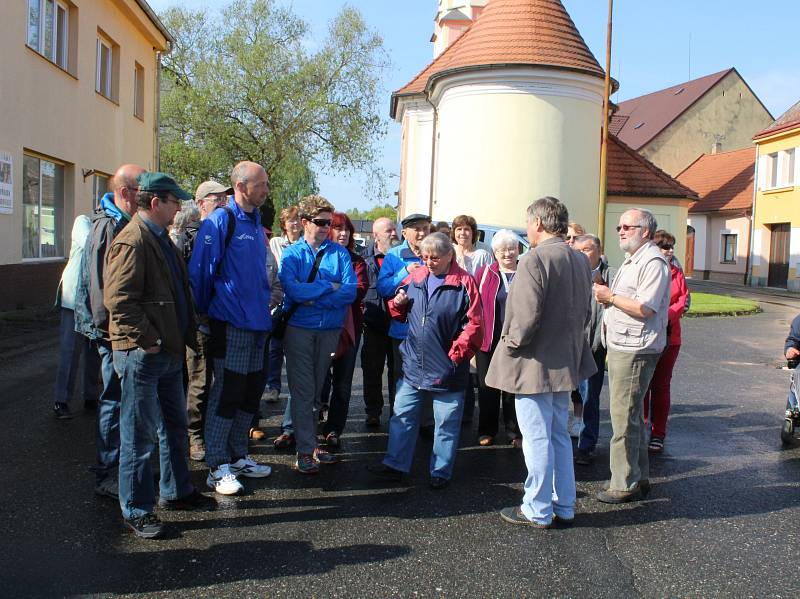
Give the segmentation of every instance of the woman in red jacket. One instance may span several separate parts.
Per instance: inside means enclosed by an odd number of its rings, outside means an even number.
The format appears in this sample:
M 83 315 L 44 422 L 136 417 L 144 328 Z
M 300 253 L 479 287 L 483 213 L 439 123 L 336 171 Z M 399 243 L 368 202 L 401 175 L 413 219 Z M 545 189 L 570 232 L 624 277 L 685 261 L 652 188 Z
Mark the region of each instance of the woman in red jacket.
M 648 448 L 651 453 L 659 453 L 663 451 L 671 399 L 670 390 L 673 369 L 680 351 L 681 339 L 681 328 L 680 319 L 684 312 L 689 293 L 684 274 L 674 257 L 675 237 L 666 231 L 658 229 L 654 236 L 654 241 L 661 250 L 670 265 L 672 278 L 667 330 L 668 338 L 667 345 L 657 364 L 647 393 L 644 399 L 644 413 L 651 426 L 651 436 Z
M 483 309 L 484 337 L 480 350 L 476 355 L 479 389 L 479 424 L 478 429 L 479 443 L 482 447 L 492 445 L 498 432 L 498 423 L 501 404 L 506 432 L 510 442 L 516 448 L 521 448 L 522 440 L 517 422 L 513 395 L 485 385 L 485 379 L 493 353 L 499 341 L 504 319 L 506 299 L 516 271 L 519 252 L 517 237 L 512 231 L 506 229 L 496 232 L 492 239 L 492 249 L 497 261 L 482 267 L 476 274 Z

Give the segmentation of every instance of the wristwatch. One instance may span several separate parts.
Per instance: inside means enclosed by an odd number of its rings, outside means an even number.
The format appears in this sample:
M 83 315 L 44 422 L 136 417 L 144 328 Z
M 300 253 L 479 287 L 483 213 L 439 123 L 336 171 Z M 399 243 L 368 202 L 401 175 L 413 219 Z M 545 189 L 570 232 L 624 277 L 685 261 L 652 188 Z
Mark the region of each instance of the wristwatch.
M 162 345 L 162 341 L 161 338 L 159 338 L 155 341 L 155 345 L 160 347 Z

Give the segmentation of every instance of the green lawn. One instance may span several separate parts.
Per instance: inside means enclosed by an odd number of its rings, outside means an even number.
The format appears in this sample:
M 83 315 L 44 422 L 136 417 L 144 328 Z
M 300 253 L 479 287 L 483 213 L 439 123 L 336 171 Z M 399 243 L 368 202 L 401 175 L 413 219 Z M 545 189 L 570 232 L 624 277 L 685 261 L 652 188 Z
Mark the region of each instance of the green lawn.
M 746 299 L 706 293 L 695 292 L 691 294 L 691 307 L 686 316 L 736 315 L 759 313 L 761 310 L 757 303 Z

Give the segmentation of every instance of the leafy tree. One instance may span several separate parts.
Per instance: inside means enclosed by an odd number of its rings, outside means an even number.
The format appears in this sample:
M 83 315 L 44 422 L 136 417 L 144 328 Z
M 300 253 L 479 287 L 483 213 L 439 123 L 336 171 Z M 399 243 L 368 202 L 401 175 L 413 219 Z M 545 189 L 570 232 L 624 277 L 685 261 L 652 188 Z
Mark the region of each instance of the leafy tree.
M 326 37 L 313 53 L 308 42 L 309 26 L 276 0 L 235 0 L 217 15 L 173 6 L 160 16 L 177 40 L 174 49 L 163 58 L 161 109 L 161 166 L 190 188 L 209 178 L 227 180 L 231 166 L 243 158 L 263 164 L 270 178 L 271 193 L 265 208 L 265 222 L 273 222 L 275 211 L 318 189 L 314 170 L 349 173 L 360 171 L 367 174 L 372 195 L 383 195 L 383 173 L 377 165 L 379 140 L 386 134 L 386 123 L 380 115 L 381 77 L 390 64 L 379 35 L 369 31 L 359 12 L 346 6 L 330 23 Z
M 373 221 L 381 217 L 387 217 L 393 220 L 397 219 L 397 212 L 395 208 L 389 204 L 375 207 L 367 211 L 361 211 L 357 209 L 351 209 L 346 212 L 349 217 L 353 220 L 369 220 Z

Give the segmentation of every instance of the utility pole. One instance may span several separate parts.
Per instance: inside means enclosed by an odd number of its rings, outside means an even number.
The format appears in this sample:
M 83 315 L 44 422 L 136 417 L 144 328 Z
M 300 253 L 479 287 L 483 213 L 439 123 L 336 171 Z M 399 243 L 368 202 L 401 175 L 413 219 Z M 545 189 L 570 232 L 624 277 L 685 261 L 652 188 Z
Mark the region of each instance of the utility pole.
M 605 222 L 606 210 L 607 164 L 609 113 L 610 77 L 611 62 L 612 30 L 613 0 L 608 0 L 608 18 L 607 31 L 606 60 L 602 117 L 602 133 L 600 165 L 599 201 L 598 216 L 598 227 L 597 234 L 603 244 L 605 243 Z

